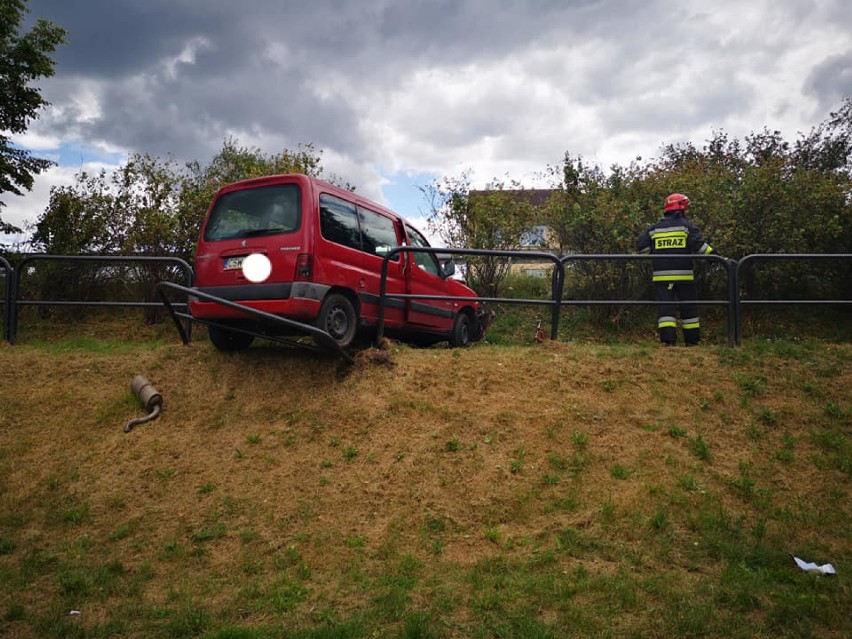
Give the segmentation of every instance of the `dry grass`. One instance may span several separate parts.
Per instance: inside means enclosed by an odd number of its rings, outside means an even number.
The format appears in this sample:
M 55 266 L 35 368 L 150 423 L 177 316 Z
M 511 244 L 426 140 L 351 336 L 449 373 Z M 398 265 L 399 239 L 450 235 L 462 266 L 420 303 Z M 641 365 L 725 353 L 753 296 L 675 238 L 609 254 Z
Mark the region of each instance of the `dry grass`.
M 200 636 L 221 627 L 316 628 L 357 622 L 349 636 L 413 636 L 411 614 L 424 613 L 429 636 L 562 636 L 566 633 L 651 636 L 690 635 L 725 636 L 733 633 L 798 636 L 776 601 L 797 580 L 818 599 L 800 622 L 802 635 L 842 636 L 852 628 L 833 608 L 850 605 L 848 577 L 818 583 L 793 569 L 787 552 L 850 570 L 849 445 L 852 346 L 841 345 L 790 346 L 787 353 L 765 347 L 674 349 L 546 343 L 535 346 L 413 350 L 393 344 L 361 353 L 349 370 L 333 359 L 268 347 L 224 357 L 200 341 L 186 347 L 171 342 L 116 350 L 96 335 L 97 350 L 71 343 L 0 345 L 0 505 L 0 631 L 13 636 L 112 636 Z M 125 434 L 123 424 L 141 413 L 128 385 L 137 372 L 149 378 L 165 398 L 162 416 Z M 738 560 L 782 577 L 757 585 L 756 602 L 730 604 L 748 590 L 725 581 Z M 682 618 L 685 602 L 699 602 L 713 613 L 709 622 L 703 607 Z M 101 583 L 95 576 L 106 566 L 118 575 Z M 80 617 L 66 619 L 69 606 L 82 610 Z M 543 632 L 523 634 L 524 622 Z

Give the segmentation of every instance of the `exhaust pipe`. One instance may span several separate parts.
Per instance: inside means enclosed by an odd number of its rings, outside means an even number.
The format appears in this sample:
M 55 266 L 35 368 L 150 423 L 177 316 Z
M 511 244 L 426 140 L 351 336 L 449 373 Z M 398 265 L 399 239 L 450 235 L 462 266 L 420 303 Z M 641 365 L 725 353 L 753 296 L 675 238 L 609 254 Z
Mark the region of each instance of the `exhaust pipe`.
M 151 382 L 141 375 L 136 375 L 133 379 L 131 385 L 131 389 L 134 395 L 140 400 L 148 414 L 148 415 L 130 420 L 124 427 L 124 432 L 128 433 L 137 425 L 151 421 L 157 418 L 161 412 L 163 400 L 158 391 L 152 386 Z

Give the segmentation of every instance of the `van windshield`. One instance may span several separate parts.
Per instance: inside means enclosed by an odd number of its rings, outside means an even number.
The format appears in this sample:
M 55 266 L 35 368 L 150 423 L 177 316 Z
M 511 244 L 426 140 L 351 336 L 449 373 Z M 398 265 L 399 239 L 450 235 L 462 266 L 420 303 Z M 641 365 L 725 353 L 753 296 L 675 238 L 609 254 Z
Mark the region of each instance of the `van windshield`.
M 301 219 L 300 188 L 298 184 L 285 184 L 230 192 L 223 195 L 217 200 L 211 213 L 204 234 L 205 241 L 214 241 L 293 232 L 299 228 Z

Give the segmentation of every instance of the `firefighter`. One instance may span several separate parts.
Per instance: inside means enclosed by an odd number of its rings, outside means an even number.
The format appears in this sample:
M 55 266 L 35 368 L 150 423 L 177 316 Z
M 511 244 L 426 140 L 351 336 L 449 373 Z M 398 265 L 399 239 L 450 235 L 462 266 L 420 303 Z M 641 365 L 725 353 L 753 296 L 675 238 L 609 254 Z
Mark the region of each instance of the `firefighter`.
M 660 341 L 667 346 L 673 346 L 677 341 L 677 323 L 674 310 L 679 306 L 681 325 L 686 346 L 694 346 L 700 342 L 700 326 L 698 313 L 697 294 L 693 271 L 693 260 L 685 257 L 681 259 L 652 260 L 655 297 L 659 304 L 658 330 Z M 635 246 L 639 253 L 656 255 L 709 254 L 714 250 L 702 237 L 701 231 L 686 218 L 690 198 L 680 193 L 673 193 L 664 200 L 664 217 L 641 233 Z

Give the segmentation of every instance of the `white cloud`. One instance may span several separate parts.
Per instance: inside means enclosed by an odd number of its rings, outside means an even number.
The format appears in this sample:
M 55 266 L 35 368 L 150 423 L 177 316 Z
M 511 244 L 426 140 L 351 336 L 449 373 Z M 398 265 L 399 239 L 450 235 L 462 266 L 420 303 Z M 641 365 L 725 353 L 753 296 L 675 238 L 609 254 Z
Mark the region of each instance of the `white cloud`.
M 38 133 L 35 129 L 31 129 L 23 133 L 10 136 L 12 143 L 26 149 L 36 152 L 41 156 L 40 152 L 53 151 L 59 147 L 61 143 L 61 138 L 55 135 L 47 135 Z

